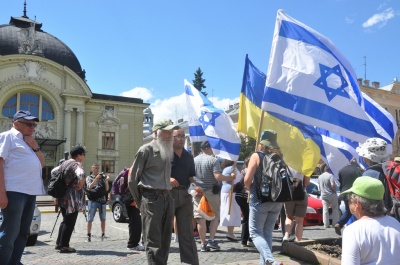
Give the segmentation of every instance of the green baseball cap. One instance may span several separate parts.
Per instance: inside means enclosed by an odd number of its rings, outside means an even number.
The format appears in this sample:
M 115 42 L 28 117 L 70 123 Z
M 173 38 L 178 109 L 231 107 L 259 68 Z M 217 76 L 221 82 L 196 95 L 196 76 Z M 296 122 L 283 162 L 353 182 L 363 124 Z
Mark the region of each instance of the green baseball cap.
M 367 199 L 376 200 L 382 200 L 384 195 L 384 187 L 381 181 L 377 179 L 367 176 L 361 176 L 356 179 L 353 184 L 351 188 L 341 193 L 344 194 L 349 193 L 353 193 L 359 196 Z
M 277 134 L 275 131 L 271 130 L 267 130 L 262 133 L 260 141 L 260 144 L 262 144 L 265 146 L 279 148 L 279 147 L 277 143 Z
M 178 126 L 173 124 L 170 120 L 160 120 L 155 123 L 153 127 L 153 131 L 162 130 L 171 130 L 176 128 Z

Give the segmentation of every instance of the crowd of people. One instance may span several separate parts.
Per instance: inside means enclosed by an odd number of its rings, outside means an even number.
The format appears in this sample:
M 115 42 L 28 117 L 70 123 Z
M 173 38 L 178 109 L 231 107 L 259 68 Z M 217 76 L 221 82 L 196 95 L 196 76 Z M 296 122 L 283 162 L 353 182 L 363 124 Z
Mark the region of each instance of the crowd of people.
M 282 161 L 284 157 L 278 144 L 278 134 L 270 129 L 263 132 L 256 152 L 244 160 L 243 170 L 239 171 L 233 161 L 215 158 L 209 141 L 201 143 L 201 153 L 195 157 L 185 149 L 185 131 L 165 119 L 155 123 L 153 129 L 154 139 L 151 143 L 141 146 L 135 156 L 126 181 L 133 200 L 127 207 L 129 218 L 129 230 L 128 249 L 145 252 L 149 264 L 168 264 L 168 258 L 173 231 L 178 244 L 182 263 L 199 265 L 198 252 L 222 249 L 215 237 L 218 227 L 225 227 L 227 240 L 240 242 L 242 246 L 248 248 L 255 247 L 260 254 L 260 264 L 283 264 L 275 260 L 272 249 L 272 235 L 280 215 L 283 245 L 288 241 L 301 242 L 303 233 L 303 220 L 306 214 L 308 196 L 305 190 L 311 179 L 288 167 L 292 181 L 300 184 L 301 199 L 281 202 L 272 201 L 265 196 L 263 181 L 264 157 L 276 153 Z M 357 152 L 363 159 L 366 166 L 365 171 L 354 158 L 338 172 L 337 180 L 325 163 L 320 164 L 323 173 L 318 178 L 323 208 L 323 225 L 328 229 L 332 226 L 337 234 L 343 235 L 342 264 L 394 264 L 398 261 L 395 252 L 400 246 L 400 223 L 392 216 L 394 207 L 389 188 L 389 180 L 382 164 L 389 160 L 386 141 L 378 138 L 371 138 L 357 148 Z M 14 116 L 12 129 L 0 134 L 0 207 L 3 213 L 4 220 L 0 228 L 0 260 L 5 264 L 19 264 L 27 239 L 37 195 L 45 194 L 40 173 L 45 162 L 40 148 L 32 135 L 38 119 L 26 111 L 18 111 Z M 59 227 L 55 248 L 61 253 L 72 253 L 77 251 L 69 245 L 79 211 L 86 210 L 85 191 L 88 197 L 87 242 L 91 242 L 91 230 L 95 215 L 98 209 L 102 234 L 100 240 L 106 239 L 106 206 L 110 175 L 99 173 L 99 164 L 93 164 L 87 178 L 82 165 L 86 155 L 85 148 L 78 146 L 71 149 L 70 158 L 60 163 L 68 189 L 63 197 L 57 199 L 63 219 Z M 216 216 L 208 223 L 198 208 L 204 196 Z M 339 217 L 339 199 L 344 200 L 345 210 Z M 29 165 L 29 172 L 19 168 L 21 162 Z M 235 236 L 234 229 L 241 226 L 241 237 Z M 195 239 L 197 231 L 201 244 L 198 250 Z M 192 184 L 197 188 L 195 193 L 189 193 L 188 189 Z M 338 198 L 336 190 L 338 184 L 342 195 Z M 332 221 L 329 217 L 329 208 L 332 214 Z

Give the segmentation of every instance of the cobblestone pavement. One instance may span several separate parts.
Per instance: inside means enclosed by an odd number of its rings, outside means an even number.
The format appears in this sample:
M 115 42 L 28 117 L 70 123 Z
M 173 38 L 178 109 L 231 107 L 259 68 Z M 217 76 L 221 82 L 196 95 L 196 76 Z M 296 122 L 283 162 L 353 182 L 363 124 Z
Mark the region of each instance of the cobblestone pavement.
M 56 220 L 57 215 L 54 211 L 54 207 L 41 207 L 42 215 L 41 229 L 39 234 L 38 241 L 35 246 L 30 247 L 26 247 L 22 260 L 22 264 L 56 264 L 60 265 L 65 264 L 147 264 L 147 260 L 144 252 L 127 250 L 126 246 L 128 235 L 128 223 L 117 223 L 113 220 L 111 212 L 107 212 L 106 231 L 106 241 L 101 241 L 100 221 L 97 213 L 93 223 L 92 234 L 92 243 L 85 242 L 86 236 L 86 220 L 84 215 L 80 212 L 71 241 L 71 246 L 77 249 L 77 253 L 67 254 L 61 254 L 54 249 L 59 225 L 63 216 L 60 216 L 51 238 L 50 235 Z M 228 241 L 225 237 L 225 229 L 220 226 L 216 239 L 220 242 L 221 250 L 217 252 L 213 251 L 209 252 L 198 252 L 199 256 L 200 264 L 204 265 L 213 264 L 223 264 L 252 265 L 258 264 L 259 254 L 255 248 L 243 248 L 240 243 Z M 303 262 L 299 262 L 281 254 L 280 255 L 282 234 L 278 231 L 274 231 L 273 253 L 277 260 L 282 261 L 285 265 L 289 264 L 310 264 Z M 320 226 L 306 228 L 304 234 L 304 239 L 312 239 L 330 237 L 337 237 L 332 228 L 326 229 Z M 171 242 L 170 254 L 168 264 L 180 264 L 179 248 L 178 243 Z M 235 234 L 238 238 L 240 234 L 239 228 L 235 228 Z M 198 246 L 200 250 L 200 244 Z

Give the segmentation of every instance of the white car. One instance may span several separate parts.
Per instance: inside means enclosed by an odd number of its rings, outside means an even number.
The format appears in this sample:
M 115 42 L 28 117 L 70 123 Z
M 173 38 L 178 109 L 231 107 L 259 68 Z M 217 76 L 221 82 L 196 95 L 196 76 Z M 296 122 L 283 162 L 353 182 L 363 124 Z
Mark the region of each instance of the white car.
M 30 231 L 27 243 L 26 242 L 26 246 L 33 246 L 36 244 L 38 236 L 39 230 L 40 232 L 41 220 L 41 213 L 39 209 L 36 204 L 35 208 L 31 224 L 30 229 Z M 3 215 L 0 208 L 0 227 L 3 221 Z

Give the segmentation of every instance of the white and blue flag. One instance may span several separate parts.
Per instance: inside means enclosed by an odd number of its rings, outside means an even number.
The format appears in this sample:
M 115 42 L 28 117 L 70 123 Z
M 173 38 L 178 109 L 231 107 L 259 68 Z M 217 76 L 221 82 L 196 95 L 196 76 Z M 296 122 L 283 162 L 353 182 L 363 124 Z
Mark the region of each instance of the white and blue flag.
M 277 20 L 274 33 L 262 107 L 265 111 L 277 113 L 310 125 L 318 127 L 340 135 L 353 141 L 362 142 L 371 137 L 381 137 L 366 112 L 364 98 L 358 86 L 355 72 L 347 60 L 330 40 L 309 27 L 295 20 L 279 10 L 277 16 Z
M 208 99 L 186 80 L 184 80 L 185 93 L 188 111 L 189 131 L 191 142 L 204 141 L 208 140 L 215 156 L 233 161 L 237 161 L 239 156 L 241 140 L 231 119 L 224 111 L 214 107 L 211 101 Z

